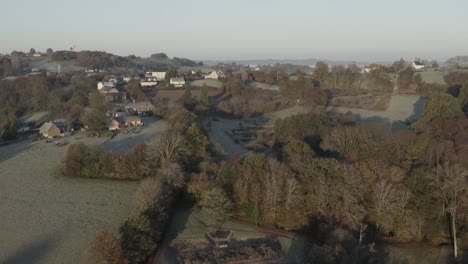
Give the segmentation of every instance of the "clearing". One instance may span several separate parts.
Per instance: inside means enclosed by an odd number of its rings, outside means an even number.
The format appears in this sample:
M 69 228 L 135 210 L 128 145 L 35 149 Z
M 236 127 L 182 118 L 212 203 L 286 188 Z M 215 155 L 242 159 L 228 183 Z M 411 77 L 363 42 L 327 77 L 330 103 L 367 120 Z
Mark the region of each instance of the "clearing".
M 155 258 L 153 263 L 158 263 L 177 264 L 177 256 L 179 251 L 204 251 L 211 246 L 205 235 L 207 231 L 213 230 L 204 223 L 203 218 L 199 209 L 195 207 L 191 208 L 185 208 L 180 204 L 177 210 L 173 217 L 160 249 Z M 279 242 L 281 246 L 281 251 L 282 259 L 277 261 L 289 263 L 301 263 L 303 256 L 303 238 L 292 233 L 268 227 L 258 227 L 247 221 L 233 219 L 222 224 L 222 229 L 226 230 L 230 230 L 232 234 L 231 238 L 238 240 L 257 239 L 266 239 Z
M 335 107 L 331 106 L 326 109 L 330 114 L 339 113 L 354 117 L 357 124 L 366 123 L 387 123 L 391 125 L 393 129 L 398 129 L 407 127 L 409 123 L 411 123 L 419 119 L 423 111 L 424 106 L 428 99 L 425 97 L 414 95 L 393 95 L 390 100 L 389 106 L 385 111 L 352 108 L 348 107 Z
M 221 81 L 217 80 L 212 80 L 208 79 L 206 80 L 197 80 L 190 83 L 192 87 L 193 86 L 196 87 L 201 87 L 204 85 L 206 85 L 208 87 L 210 87 L 220 89 L 223 87 L 223 83 Z
M 237 153 L 243 156 L 254 152 L 250 149 L 262 149 L 261 144 L 268 144 L 272 142 L 263 142 L 263 136 L 265 132 L 267 134 L 273 131 L 275 120 L 279 118 L 285 118 L 294 115 L 307 112 L 305 108 L 301 106 L 293 106 L 295 107 L 288 108 L 261 116 L 249 118 L 225 118 L 217 116 L 205 118 L 202 122 L 203 127 L 207 130 L 210 140 L 223 149 L 227 159 L 229 159 L 233 154 Z

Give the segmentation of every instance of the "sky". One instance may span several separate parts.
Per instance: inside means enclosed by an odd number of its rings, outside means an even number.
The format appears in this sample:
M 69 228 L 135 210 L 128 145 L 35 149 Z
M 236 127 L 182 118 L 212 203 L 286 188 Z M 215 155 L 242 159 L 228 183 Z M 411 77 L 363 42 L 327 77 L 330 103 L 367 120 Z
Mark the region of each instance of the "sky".
M 0 0 L 0 53 L 9 53 L 14 50 L 28 51 L 32 47 L 41 52 L 49 48 L 56 50 L 68 50 L 71 46 L 78 50 L 100 50 L 122 55 L 135 55 L 145 57 L 162 51 L 171 57 L 183 57 L 198 60 L 283 59 L 305 59 L 310 58 L 334 60 L 373 61 L 392 61 L 402 57 L 410 60 L 417 57 L 442 60 L 459 55 L 468 55 L 468 0 L 321 0 L 239 0 L 235 1 L 209 0 L 141 0 L 137 1 L 117 0 Z

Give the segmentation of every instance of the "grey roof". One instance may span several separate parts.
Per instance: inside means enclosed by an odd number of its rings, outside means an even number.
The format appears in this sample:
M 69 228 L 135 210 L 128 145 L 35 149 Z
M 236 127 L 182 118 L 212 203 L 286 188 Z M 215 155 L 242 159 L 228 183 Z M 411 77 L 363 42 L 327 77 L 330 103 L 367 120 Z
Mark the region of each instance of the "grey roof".
M 154 108 L 154 106 L 151 102 L 147 101 L 144 101 L 140 102 L 130 103 L 125 106 L 125 108 L 137 109 L 148 108 Z
M 141 123 L 141 118 L 137 116 L 123 116 L 123 120 L 126 122 L 136 122 L 140 121 Z
M 171 82 L 185 82 L 185 79 L 181 77 L 177 77 L 175 78 L 171 78 Z

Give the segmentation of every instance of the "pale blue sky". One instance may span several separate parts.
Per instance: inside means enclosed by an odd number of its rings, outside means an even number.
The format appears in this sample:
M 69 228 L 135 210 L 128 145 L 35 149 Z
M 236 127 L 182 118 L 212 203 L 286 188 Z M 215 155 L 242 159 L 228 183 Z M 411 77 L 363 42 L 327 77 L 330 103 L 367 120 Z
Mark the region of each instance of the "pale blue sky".
M 143 0 L 137 1 L 121 0 L 0 0 L 0 53 L 21 50 L 26 51 L 33 47 L 40 52 L 51 46 L 54 50 L 67 49 L 74 45 L 77 50 L 103 50 L 121 55 L 133 54 L 143 56 L 158 52 L 165 52 L 170 56 L 185 57 L 196 59 L 286 59 L 317 58 L 322 59 L 368 61 L 394 60 L 403 57 L 410 59 L 417 57 L 441 59 L 457 55 L 468 55 L 468 0 L 386 0 L 323 0 L 319 1 L 293 0 L 239 0 L 235 1 L 191 0 Z

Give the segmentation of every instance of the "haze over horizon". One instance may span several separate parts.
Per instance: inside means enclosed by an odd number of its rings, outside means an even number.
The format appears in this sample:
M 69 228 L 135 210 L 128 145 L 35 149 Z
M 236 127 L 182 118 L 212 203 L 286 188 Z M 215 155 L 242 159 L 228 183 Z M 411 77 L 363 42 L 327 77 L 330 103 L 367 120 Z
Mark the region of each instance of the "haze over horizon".
M 366 0 L 350 1 L 337 0 L 324 2 L 299 0 L 287 1 L 254 1 L 240 0 L 230 3 L 210 0 L 200 1 L 158 1 L 142 0 L 137 3 L 105 0 L 98 1 L 86 0 L 73 2 L 54 0 L 35 1 L 29 0 L 18 0 L 2 3 L 3 14 L 0 18 L 0 30 L 6 37 L 1 40 L 0 53 L 9 53 L 14 50 L 29 51 L 30 47 L 43 52 L 49 47 L 55 50 L 68 50 L 71 46 L 78 50 L 100 50 L 125 56 L 134 55 L 146 57 L 153 53 L 164 52 L 170 56 L 183 57 L 200 60 L 308 59 L 363 61 L 392 61 L 402 57 L 410 60 L 416 57 L 441 60 L 458 55 L 466 55 L 468 44 L 468 17 L 463 14 L 468 8 L 468 2 L 460 0 L 438 1 L 415 0 L 410 2 L 401 0 L 386 2 Z

